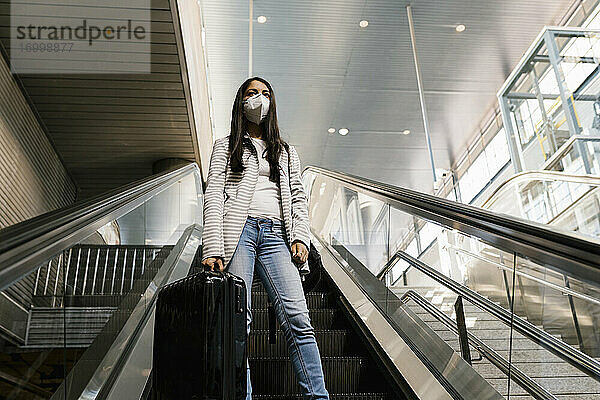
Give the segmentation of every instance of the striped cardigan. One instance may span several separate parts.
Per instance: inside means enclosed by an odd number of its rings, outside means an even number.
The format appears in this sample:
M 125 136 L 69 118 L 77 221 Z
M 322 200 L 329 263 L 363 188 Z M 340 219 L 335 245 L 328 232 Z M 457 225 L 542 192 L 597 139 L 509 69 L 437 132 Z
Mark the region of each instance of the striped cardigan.
M 208 174 L 203 207 L 202 259 L 212 257 L 222 257 L 226 268 L 236 248 L 247 217 L 250 204 L 258 178 L 258 153 L 245 133 L 242 160 L 246 168 L 240 173 L 231 172 L 229 161 L 229 135 L 214 142 Z M 281 199 L 287 240 L 289 246 L 296 241 L 301 241 L 309 249 L 310 234 L 308 212 L 308 200 L 301 179 L 301 167 L 299 158 L 294 146 L 289 145 L 291 160 L 288 173 L 288 152 L 283 149 L 279 158 Z M 298 266 L 301 272 L 308 272 L 308 261 Z

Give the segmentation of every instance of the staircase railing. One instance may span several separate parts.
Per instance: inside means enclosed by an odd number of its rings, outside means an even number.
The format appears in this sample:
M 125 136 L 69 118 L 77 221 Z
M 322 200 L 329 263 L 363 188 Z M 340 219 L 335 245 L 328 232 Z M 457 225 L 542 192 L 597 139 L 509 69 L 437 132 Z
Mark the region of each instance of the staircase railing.
M 544 400 L 556 400 L 556 397 L 528 376 L 522 371 L 503 357 L 483 341 L 470 332 L 467 333 L 469 343 L 475 347 L 480 354 L 486 358 L 501 371 L 512 379 L 520 386 L 537 399 Z M 405 302 L 412 300 L 431 315 L 453 332 L 459 334 L 457 323 L 422 296 L 414 290 L 409 290 L 401 296 L 400 301 Z
M 64 296 L 121 296 L 133 287 L 135 280 L 145 273 L 146 268 L 156 257 L 164 246 L 114 245 L 77 245 L 64 251 L 36 271 L 33 289 L 33 299 L 46 299 L 43 305 L 49 306 Z
M 586 374 L 600 382 L 600 362 L 532 324 L 491 301 L 470 288 L 460 284 L 419 260 L 402 251 L 397 251 L 397 256 L 407 262 L 413 267 L 450 290 L 463 297 L 463 298 L 496 318 L 519 333 L 525 336 Z

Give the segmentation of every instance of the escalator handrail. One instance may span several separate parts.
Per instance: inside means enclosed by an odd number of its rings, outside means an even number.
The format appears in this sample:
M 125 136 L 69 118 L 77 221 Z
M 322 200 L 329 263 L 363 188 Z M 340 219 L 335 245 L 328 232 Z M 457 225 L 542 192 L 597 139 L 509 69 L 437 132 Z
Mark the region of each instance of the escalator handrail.
M 524 180 L 552 180 L 572 183 L 576 183 L 593 186 L 600 186 L 600 177 L 588 175 L 577 175 L 568 173 L 543 170 L 537 170 L 533 171 L 528 171 L 516 174 L 505 181 L 493 191 L 487 199 L 481 206 L 483 208 L 489 208 L 489 205 L 493 200 L 496 195 L 502 191 L 507 189 L 508 186 Z
M 524 389 L 536 399 L 552 400 L 556 400 L 556 397 L 550 393 L 544 388 L 511 363 L 477 337 L 470 332 L 467 332 L 469 342 L 485 357 L 502 372 L 508 376 L 510 370 L 510 378 L 515 381 L 518 385 Z M 428 301 L 421 295 L 412 289 L 405 292 L 400 299 L 405 304 L 407 299 L 411 299 L 428 313 L 454 333 L 458 334 L 458 328 L 456 322 Z
M 90 231 L 89 227 L 101 222 L 115 212 L 127 208 L 131 210 L 140 205 L 150 197 L 167 188 L 189 174 L 194 173 L 199 174 L 199 166 L 195 163 L 191 163 L 177 169 L 165 171 L 127 184 L 99 195 L 41 215 L 5 228 L 0 231 L 0 290 L 4 289 L 20 278 L 37 269 L 41 263 L 51 258 L 63 250 L 71 247 L 95 231 L 97 227 Z
M 311 173 L 327 177 L 362 192 L 391 205 L 395 208 L 408 213 L 479 238 L 502 250 L 514 252 L 532 259 L 568 276 L 597 284 L 600 283 L 600 241 L 572 233 L 553 230 L 542 224 L 503 214 L 496 213 L 473 206 L 456 202 L 417 191 L 387 184 L 349 174 L 313 166 L 305 167 L 303 173 Z
M 569 138 L 550 158 L 548 158 L 541 169 L 548 170 L 558 164 L 567 153 L 571 151 L 575 143 L 579 141 L 593 141 L 597 142 L 600 141 L 600 136 L 574 135 Z
M 512 327 L 516 331 L 562 359 L 594 379 L 600 382 L 600 361 L 595 359 L 567 344 L 527 321 L 498 305 L 471 289 L 451 279 L 419 260 L 400 250 L 394 256 L 402 259 L 424 274 L 462 297 L 474 305 L 498 319 L 505 324 Z
M 600 187 L 596 187 L 588 190 L 584 193 L 572 203 L 549 220 L 547 223 L 549 226 L 552 225 L 559 226 L 556 222 L 566 217 L 573 214 L 576 207 L 580 206 L 586 202 L 591 197 L 598 194 L 596 192 L 600 191 Z

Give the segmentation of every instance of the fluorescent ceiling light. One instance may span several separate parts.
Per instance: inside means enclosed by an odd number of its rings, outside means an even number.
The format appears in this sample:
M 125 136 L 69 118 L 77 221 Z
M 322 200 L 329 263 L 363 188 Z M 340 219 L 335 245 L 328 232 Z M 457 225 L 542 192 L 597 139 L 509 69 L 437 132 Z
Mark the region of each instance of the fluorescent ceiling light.
M 410 130 L 408 129 L 406 129 L 402 131 L 402 134 L 407 135 L 411 134 L 410 133 Z
M 460 24 L 455 27 L 457 28 L 455 28 L 457 32 L 462 32 L 466 30 L 466 26 L 464 24 Z

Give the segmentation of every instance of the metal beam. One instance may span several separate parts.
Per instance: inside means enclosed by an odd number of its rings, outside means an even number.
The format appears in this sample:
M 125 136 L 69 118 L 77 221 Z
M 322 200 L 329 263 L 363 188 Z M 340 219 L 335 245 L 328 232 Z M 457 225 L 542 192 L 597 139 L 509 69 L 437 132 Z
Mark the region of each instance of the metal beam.
M 253 0 L 249 0 L 249 33 L 248 56 L 248 77 L 253 77 Z
M 557 46 L 553 32 L 547 31 L 544 36 L 544 39 L 552 67 L 554 71 L 564 112 L 571 136 L 580 134 L 581 128 L 577 120 L 571 95 L 566 83 L 563 70 L 560 65 L 560 58 L 558 46 Z
M 566 83 L 563 70 L 560 64 L 560 59 L 559 50 L 555 40 L 555 32 L 548 30 L 544 36 L 546 46 L 551 63 L 556 76 L 557 83 L 559 90 L 563 109 L 570 132 L 570 136 L 580 135 L 582 130 L 577 117 L 574 106 L 573 97 Z M 577 141 L 575 145 L 580 153 L 586 174 L 591 174 L 591 166 L 587 154 L 587 150 L 583 142 Z
M 537 99 L 536 95 L 532 93 L 517 92 L 513 92 L 506 95 L 505 97 L 509 99 L 525 100 L 528 99 Z M 579 101 L 596 101 L 598 98 L 598 96 L 592 95 L 575 95 L 575 99 Z M 541 94 L 542 98 L 546 100 L 556 100 L 561 94 Z
M 572 60 L 576 60 L 579 62 L 592 64 L 596 64 L 596 61 L 594 57 L 588 57 L 566 56 L 561 56 L 563 55 L 559 56 L 561 60 L 565 60 L 567 61 Z M 549 56 L 547 55 L 535 55 L 532 59 L 532 61 L 537 62 L 550 62 Z
M 498 97 L 504 96 L 521 75 L 521 74 L 528 63 L 536 56 L 543 44 L 544 35 L 548 32 L 562 36 L 582 37 L 591 34 L 600 34 L 600 30 L 596 29 L 581 28 L 575 27 L 555 27 L 547 26 L 544 27 L 530 46 L 497 93 Z
M 417 79 L 418 89 L 423 121 L 425 133 L 429 154 L 433 178 L 433 182 L 436 182 L 437 178 L 436 177 L 435 166 L 430 136 L 429 123 L 424 96 L 424 92 L 418 56 L 417 52 L 416 41 L 412 12 L 412 8 L 410 4 L 406 5 L 407 12 L 410 32 L 412 48 Z
M 524 170 L 524 162 L 519 140 L 516 135 L 515 130 L 510 117 L 510 113 L 511 113 L 508 100 L 505 96 L 500 96 L 498 99 L 502 117 L 504 129 L 508 144 L 510 156 L 515 173 L 518 174 Z

